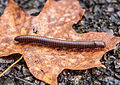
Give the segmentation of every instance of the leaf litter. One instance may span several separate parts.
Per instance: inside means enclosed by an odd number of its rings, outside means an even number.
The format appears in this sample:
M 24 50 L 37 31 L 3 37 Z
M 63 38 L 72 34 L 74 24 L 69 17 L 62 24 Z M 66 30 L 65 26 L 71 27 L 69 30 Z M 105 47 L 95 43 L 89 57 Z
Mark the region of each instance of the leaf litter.
M 103 66 L 100 62 L 100 60 L 104 53 L 108 51 L 113 49 L 116 45 L 116 44 L 120 42 L 120 38 L 107 33 L 102 32 L 100 33 L 95 32 L 91 32 L 83 34 L 79 34 L 75 32 L 72 28 L 72 25 L 76 23 L 81 19 L 83 15 L 85 10 L 80 8 L 79 6 L 79 2 L 76 0 L 62 0 L 55 2 L 57 1 L 51 0 L 47 0 L 46 5 L 38 16 L 31 16 L 23 11 L 23 10 L 19 8 L 17 4 L 11 0 L 10 0 L 6 8 L 4 13 L 0 18 L 0 24 L 1 22 L 0 29 L 1 32 L 0 37 L 0 56 L 6 56 L 15 53 L 21 53 L 25 60 L 30 71 L 35 77 L 52 85 L 57 85 L 57 76 L 61 73 L 63 69 L 68 69 L 77 70 L 90 69 L 88 68 Z M 32 44 L 21 44 L 14 42 L 14 38 L 19 35 L 33 35 L 37 36 L 37 35 L 45 37 L 63 40 L 72 41 L 103 41 L 107 44 L 105 48 L 87 49 L 82 49 L 75 51 L 73 51 L 69 49 L 64 50 L 64 49 L 59 50 L 52 48 L 47 47 L 31 43 Z

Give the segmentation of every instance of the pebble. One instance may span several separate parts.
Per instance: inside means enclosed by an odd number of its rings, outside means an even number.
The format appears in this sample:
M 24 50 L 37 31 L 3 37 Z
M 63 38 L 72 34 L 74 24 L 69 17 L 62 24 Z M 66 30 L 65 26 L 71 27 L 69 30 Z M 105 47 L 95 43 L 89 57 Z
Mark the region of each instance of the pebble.
M 102 85 L 100 82 L 95 80 L 94 82 L 93 80 L 94 84 L 92 85 Z
M 111 22 L 117 23 L 115 22 L 118 22 L 118 16 L 115 14 L 113 14 L 113 16 L 112 14 L 110 18 Z
M 120 68 L 115 68 L 115 72 L 120 73 Z
M 87 11 L 84 15 L 87 21 L 88 20 L 93 19 L 93 17 L 92 13 L 88 12 Z
M 94 3 L 101 4 L 105 4 L 106 2 L 106 0 L 93 0 L 96 2 Z
M 109 33 L 113 35 L 114 33 L 112 29 L 107 29 L 107 27 L 105 32 Z
M 113 56 L 109 56 L 108 59 L 108 61 L 112 61 L 117 59 L 112 55 Z
M 79 2 L 81 8 L 85 9 L 86 7 L 84 3 L 80 3 L 82 2 L 80 1 L 79 0 L 80 4 Z
M 101 13 L 102 12 L 100 8 L 100 5 L 96 5 L 93 10 L 95 10 L 92 12 L 97 13 Z
M 17 4 L 29 14 L 34 15 L 32 16 L 36 16 L 40 13 L 44 6 L 46 2 L 46 0 L 14 0 Z
M 17 68 L 20 72 L 22 68 L 22 65 L 16 65 Z
M 120 19 L 120 11 L 118 11 L 117 14 L 119 17 Z
M 105 78 L 101 75 L 97 77 L 97 80 L 102 81 L 103 81 L 103 78 Z
M 101 75 L 101 71 L 94 69 L 93 68 L 92 73 L 93 75 L 97 76 Z
M 9 78 L 5 79 L 5 80 L 3 84 L 4 85 L 15 85 L 14 80 L 10 78 Z
M 120 26 L 118 29 L 118 33 L 120 36 Z M 120 58 L 120 54 L 118 54 L 119 59 Z
M 24 67 L 23 66 L 22 71 L 24 75 L 25 76 L 31 75 L 30 74 L 30 73 L 28 69 Z
M 21 77 L 19 78 L 23 77 L 23 73 L 22 75 L 21 71 L 17 71 L 16 75 L 18 76 L 16 77 Z
M 94 7 L 93 6 L 95 3 L 91 0 L 83 0 L 83 2 L 86 6 L 88 8 Z
M 78 0 L 80 1 L 80 5 L 81 7 L 86 9 L 86 11 L 83 18 L 82 19 L 81 24 L 76 24 L 75 29 L 82 30 L 82 32 L 94 31 L 101 32 L 108 32 L 112 34 L 115 34 L 115 32 L 119 32 L 120 35 L 119 23 L 120 13 L 120 4 L 117 2 L 115 2 L 119 0 Z M 58 81 L 59 85 L 67 85 L 65 84 L 71 85 L 75 85 L 73 84 L 80 85 L 108 85 L 113 84 L 114 80 L 116 83 L 114 84 L 118 85 L 116 84 L 120 83 L 120 67 L 119 59 L 113 54 L 109 54 L 108 55 L 109 51 L 106 56 L 107 57 L 103 57 L 102 63 L 107 67 L 105 68 L 101 68 L 99 67 L 93 68 L 86 70 L 77 71 L 73 71 L 66 73 L 63 70 L 63 74 L 61 73 L 59 77 L 58 75 Z M 20 78 L 28 80 L 31 82 L 37 83 L 35 84 L 38 85 L 46 85 L 45 83 L 40 81 L 32 76 L 29 71 L 28 68 L 27 69 L 23 63 L 22 64 L 22 66 L 20 66 L 21 64 L 16 66 L 17 70 L 13 71 L 13 73 L 10 69 L 6 75 L 2 77 L 3 80 L 0 79 L 0 83 L 4 81 L 4 80 L 6 81 L 6 85 L 10 84 L 9 83 L 8 81 L 10 81 L 14 83 L 10 83 L 12 85 L 12 84 L 16 85 L 14 81 L 14 77 L 8 78 L 5 77 L 10 74 L 15 75 Z M 46 0 L 13 0 L 18 3 L 19 6 L 27 12 L 32 15 L 33 14 L 38 15 L 42 8 L 45 4 Z M 6 63 L 6 66 L 2 67 L 0 67 L 0 70 L 5 70 L 5 67 L 9 66 L 7 64 L 14 62 L 12 60 L 8 61 L 0 60 L 1 63 Z M 92 9 L 92 11 L 89 11 L 88 8 Z M 17 82 L 17 83 L 21 85 L 20 82 Z M 24 82 L 24 85 L 27 85 L 27 83 L 25 84 Z M 4 10 L 0 8 L 2 11 Z M 3 83 L 2 83 L 3 85 L 5 84 Z M 3 0 L 6 1 L 8 0 Z M 1 4 L 0 6 L 1 8 Z M 117 79 L 115 79 L 116 77 Z M 119 80 L 117 80 L 118 78 Z M 25 3 L 26 2 L 28 3 Z M 42 2 L 44 3 L 41 3 Z M 40 6 L 42 7 L 39 7 Z
M 114 5 L 114 7 L 116 11 L 120 11 L 120 4 L 116 4 L 118 5 Z M 119 2 L 118 1 L 118 3 L 119 3 Z
M 28 77 L 23 78 L 27 80 L 29 81 L 33 81 L 34 80 L 32 76 L 28 76 Z
M 39 80 L 35 80 L 34 83 L 38 85 L 41 85 Z M 44 82 L 44 84 L 45 84 L 45 83 Z
M 106 11 L 109 12 L 114 12 L 114 8 L 110 6 L 109 6 Z
M 120 26 L 120 21 L 119 22 L 118 20 L 117 25 Z
M 4 9 L 5 9 L 8 2 L 8 0 L 0 0 L 0 16 L 4 13 Z
M 120 79 L 120 74 L 116 73 L 115 76 L 116 78 Z
M 41 82 L 40 85 L 47 85 L 43 82 Z
M 4 64 L 13 63 L 15 61 L 13 60 L 7 60 L 3 58 L 0 58 L 0 63 Z
M 75 85 L 79 84 L 79 80 L 83 77 L 80 75 L 76 76 L 74 76 L 73 80 Z
M 120 83 L 120 81 L 112 77 L 107 77 L 102 80 L 107 83 L 105 84 L 107 85 L 119 85 Z
M 115 68 L 120 68 L 120 60 L 115 60 L 117 61 L 114 61 Z
M 117 0 L 107 0 L 108 3 L 117 3 Z

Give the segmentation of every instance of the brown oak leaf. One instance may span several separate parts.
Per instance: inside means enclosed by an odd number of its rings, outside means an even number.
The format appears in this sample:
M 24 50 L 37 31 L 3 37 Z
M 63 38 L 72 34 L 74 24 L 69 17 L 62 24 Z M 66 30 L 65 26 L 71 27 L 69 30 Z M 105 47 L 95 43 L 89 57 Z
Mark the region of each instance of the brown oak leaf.
M 57 85 L 57 77 L 62 70 L 64 69 L 81 70 L 90 68 L 94 67 L 103 66 L 100 62 L 100 60 L 103 54 L 108 51 L 113 49 L 120 40 L 120 38 L 107 33 L 103 33 L 103 32 L 99 33 L 95 32 L 91 32 L 83 34 L 79 34 L 75 32 L 72 28 L 73 24 L 78 22 L 82 17 L 83 13 L 84 15 L 84 10 L 79 7 L 79 2 L 76 0 L 62 0 L 55 2 L 57 1 L 51 0 L 47 0 L 46 5 L 38 16 L 33 17 L 29 15 L 19 8 L 16 3 L 15 3 L 11 0 L 9 2 L 9 3 L 6 8 L 4 13 L 5 14 L 0 17 L 0 46 L 0 56 L 6 56 L 15 53 L 20 53 L 23 55 L 28 67 L 30 71 L 35 77 L 52 85 Z M 70 50 L 72 49 L 63 50 L 65 49 L 58 50 L 56 49 L 43 46 L 39 46 L 36 44 L 21 44 L 14 42 L 14 38 L 19 35 L 36 35 L 57 39 L 71 41 L 103 41 L 107 44 L 105 48 L 87 49 L 83 49 L 75 51 Z

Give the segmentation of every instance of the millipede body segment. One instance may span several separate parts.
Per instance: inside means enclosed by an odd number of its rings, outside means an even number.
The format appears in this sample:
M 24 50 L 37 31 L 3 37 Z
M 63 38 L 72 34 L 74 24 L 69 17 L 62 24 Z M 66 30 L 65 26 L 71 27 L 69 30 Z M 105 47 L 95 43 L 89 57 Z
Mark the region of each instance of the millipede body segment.
M 21 43 L 25 42 L 24 43 L 26 42 L 27 43 L 33 42 L 36 43 L 44 44 L 42 45 L 49 46 L 59 47 L 74 48 L 81 48 L 79 49 L 86 48 L 104 48 L 105 46 L 105 42 L 99 41 L 88 42 L 84 41 L 78 41 L 80 42 L 76 41 L 68 41 L 56 39 L 42 37 L 38 36 L 28 35 L 22 36 L 24 35 L 15 37 L 15 41 L 17 41 Z

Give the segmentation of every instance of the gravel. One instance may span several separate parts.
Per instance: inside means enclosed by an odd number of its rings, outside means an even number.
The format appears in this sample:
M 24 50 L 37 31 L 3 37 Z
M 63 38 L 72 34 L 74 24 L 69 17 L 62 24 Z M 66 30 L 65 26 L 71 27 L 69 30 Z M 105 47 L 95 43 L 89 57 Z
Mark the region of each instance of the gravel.
M 41 11 L 45 4 L 46 0 L 14 0 L 17 4 L 29 14 L 34 15 L 32 16 L 37 16 Z
M 4 12 L 4 10 L 8 2 L 8 0 L 0 0 L 0 17 Z
M 76 32 L 81 33 L 85 33 L 90 31 L 101 32 L 107 32 L 120 37 L 120 0 L 79 0 L 80 4 L 80 7 L 86 9 L 86 11 L 81 21 L 80 21 L 76 24 L 73 25 L 73 28 Z M 100 62 L 106 66 L 106 68 L 98 67 L 93 68 L 85 70 L 65 70 L 59 74 L 58 79 L 58 85 L 120 85 L 120 45 L 118 44 L 115 49 L 105 53 Z M 24 60 L 21 61 L 10 69 L 5 75 L 0 78 L 0 85 L 48 85 L 44 82 L 39 80 L 32 76 L 32 75 L 29 71 Z M 14 0 L 22 9 L 33 16 L 37 16 L 45 5 L 46 0 Z M 0 73 L 3 71 L 15 61 L 17 59 L 12 58 L 8 59 L 8 57 L 6 58 L 0 58 Z M 2 15 L 8 1 L 6 0 L 0 0 L 1 1 L 0 6 L 0 15 Z M 10 56 L 13 57 L 13 56 L 14 55 Z M 60 0 L 55 0 L 58 1 Z

